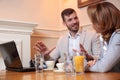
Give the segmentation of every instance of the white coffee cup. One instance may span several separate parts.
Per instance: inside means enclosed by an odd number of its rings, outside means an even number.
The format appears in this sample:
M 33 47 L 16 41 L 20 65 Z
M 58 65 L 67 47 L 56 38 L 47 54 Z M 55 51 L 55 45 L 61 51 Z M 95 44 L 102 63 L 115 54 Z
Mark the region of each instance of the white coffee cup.
M 54 69 L 55 61 L 51 60 L 50 61 L 46 61 L 47 69 L 48 70 L 53 70 Z
M 64 63 L 57 63 L 56 65 L 58 69 L 58 70 L 62 70 L 63 72 L 64 68 Z

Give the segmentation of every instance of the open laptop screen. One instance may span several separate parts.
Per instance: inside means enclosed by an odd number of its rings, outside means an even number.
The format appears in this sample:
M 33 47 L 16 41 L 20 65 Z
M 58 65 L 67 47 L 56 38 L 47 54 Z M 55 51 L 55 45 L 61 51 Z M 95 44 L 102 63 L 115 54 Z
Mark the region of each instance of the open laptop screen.
M 6 68 L 22 68 L 22 64 L 17 50 L 16 45 L 14 41 L 9 41 L 11 42 L 5 42 L 7 43 L 0 44 L 0 53 L 2 54 L 4 61 L 4 62 L 6 66 Z

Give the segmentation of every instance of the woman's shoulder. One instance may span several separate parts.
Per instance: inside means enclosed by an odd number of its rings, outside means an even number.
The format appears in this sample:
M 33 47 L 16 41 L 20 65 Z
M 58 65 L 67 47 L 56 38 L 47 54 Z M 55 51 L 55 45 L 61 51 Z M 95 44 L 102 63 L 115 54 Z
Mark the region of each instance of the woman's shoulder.
M 112 35 L 112 37 L 115 36 L 120 36 L 120 29 L 117 29 L 117 31 L 116 29 Z
M 118 30 L 115 30 L 111 37 L 119 39 L 118 38 L 120 39 L 120 29 L 116 29 Z
M 120 41 L 120 29 L 116 29 L 118 30 L 115 30 L 111 37 L 109 42 L 112 43 L 110 42 L 117 43 L 115 42 L 119 43 Z
M 115 34 L 116 33 L 120 34 L 120 29 L 116 29 L 118 30 L 115 30 Z

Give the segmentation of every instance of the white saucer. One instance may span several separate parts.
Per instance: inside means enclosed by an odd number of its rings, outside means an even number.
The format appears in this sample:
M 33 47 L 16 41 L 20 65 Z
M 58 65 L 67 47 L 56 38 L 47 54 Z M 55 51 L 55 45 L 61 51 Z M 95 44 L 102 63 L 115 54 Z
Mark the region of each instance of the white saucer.
M 54 70 L 52 69 L 44 69 L 42 70 L 49 71 Z
M 54 72 L 64 72 L 64 70 L 62 70 L 54 69 Z

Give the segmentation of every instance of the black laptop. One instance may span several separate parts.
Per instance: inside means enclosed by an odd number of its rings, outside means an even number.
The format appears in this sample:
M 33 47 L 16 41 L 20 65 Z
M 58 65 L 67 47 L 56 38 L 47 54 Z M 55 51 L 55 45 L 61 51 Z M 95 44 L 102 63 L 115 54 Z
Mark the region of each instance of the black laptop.
M 0 53 L 1 53 L 4 60 L 5 66 L 6 66 L 6 70 L 11 71 L 24 72 L 35 71 L 35 68 L 33 67 L 25 68 L 22 66 L 22 62 L 21 61 L 17 50 L 16 45 L 14 41 L 9 41 L 11 42 L 5 42 L 7 43 L 0 44 Z

